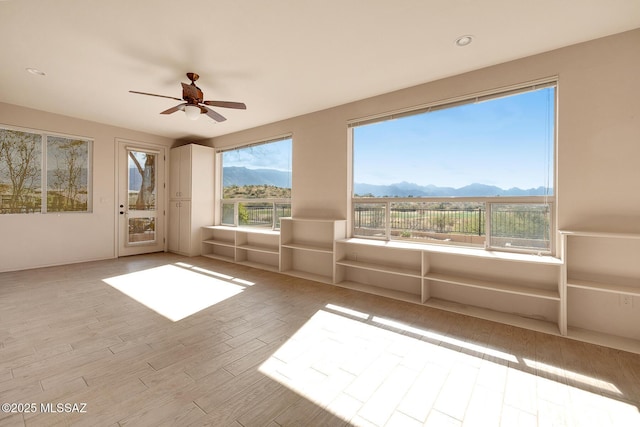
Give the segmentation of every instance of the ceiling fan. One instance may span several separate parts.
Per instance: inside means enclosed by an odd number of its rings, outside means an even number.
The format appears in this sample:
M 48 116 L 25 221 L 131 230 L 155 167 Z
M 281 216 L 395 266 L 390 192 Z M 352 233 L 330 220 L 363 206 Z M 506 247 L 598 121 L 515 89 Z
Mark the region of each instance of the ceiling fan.
M 226 101 L 215 101 L 203 100 L 203 91 L 194 84 L 199 78 L 198 74 L 189 72 L 185 75 L 191 80 L 191 84 L 181 83 L 182 87 L 182 99 L 175 97 L 135 91 L 128 91 L 132 93 L 174 99 L 178 101 L 186 101 L 186 102 L 161 112 L 160 114 L 171 114 L 177 111 L 184 111 L 186 116 L 192 120 L 196 120 L 201 114 L 205 114 L 217 122 L 221 122 L 226 120 L 226 118 L 209 107 L 210 106 L 237 109 L 246 109 L 245 103 Z

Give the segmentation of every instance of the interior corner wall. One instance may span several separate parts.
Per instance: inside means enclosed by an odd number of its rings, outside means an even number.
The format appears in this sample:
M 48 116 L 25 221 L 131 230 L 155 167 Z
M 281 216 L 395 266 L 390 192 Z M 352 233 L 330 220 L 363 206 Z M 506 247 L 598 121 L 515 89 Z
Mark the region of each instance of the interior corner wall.
M 558 104 L 556 178 L 558 228 L 611 226 L 613 217 L 617 227 L 636 229 L 640 213 L 640 104 L 637 100 L 640 93 L 640 29 L 627 32 L 520 59 L 409 88 L 212 139 L 208 142 L 215 147 L 231 147 L 286 133 L 293 132 L 293 159 L 292 212 L 294 216 L 348 218 L 349 202 L 349 152 L 346 121 L 555 76 L 558 77 Z M 326 82 L 326 90 L 331 90 L 330 82 Z
M 173 144 L 173 140 L 129 130 L 3 103 L 0 103 L 0 124 L 33 130 L 85 137 L 93 139 L 93 211 L 89 213 L 11 214 L 0 215 L 0 272 L 103 259 L 113 258 L 117 256 L 116 245 L 116 196 L 115 192 L 116 138 L 157 144 L 169 147 Z

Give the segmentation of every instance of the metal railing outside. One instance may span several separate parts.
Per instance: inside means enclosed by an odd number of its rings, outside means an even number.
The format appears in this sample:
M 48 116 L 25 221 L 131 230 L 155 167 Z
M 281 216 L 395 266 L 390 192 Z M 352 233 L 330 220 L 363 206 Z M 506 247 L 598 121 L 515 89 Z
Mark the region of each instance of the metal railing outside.
M 276 230 L 280 228 L 280 217 L 291 217 L 291 205 L 290 201 L 283 199 L 268 201 L 257 201 L 254 199 L 250 201 L 244 201 L 238 200 L 222 202 L 222 225 L 271 228 Z
M 414 241 L 437 240 L 458 243 L 468 243 L 480 246 L 550 252 L 551 246 L 552 207 L 549 202 L 537 203 L 469 202 L 409 202 L 379 201 L 354 202 L 353 215 L 353 235 L 361 237 L 368 237 L 388 239 L 409 239 Z
M 441 233 L 455 233 L 462 234 L 483 235 L 485 231 L 485 209 L 456 210 L 452 209 L 433 210 L 429 209 L 391 208 L 391 229 L 425 231 Z

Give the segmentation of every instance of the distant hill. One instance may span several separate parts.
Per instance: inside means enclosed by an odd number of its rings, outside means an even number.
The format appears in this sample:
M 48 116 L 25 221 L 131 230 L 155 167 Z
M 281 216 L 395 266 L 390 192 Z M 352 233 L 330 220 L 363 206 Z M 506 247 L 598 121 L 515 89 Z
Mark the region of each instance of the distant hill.
M 541 186 L 537 188 L 525 189 L 516 188 L 504 189 L 494 186 L 475 183 L 460 188 L 446 187 L 440 187 L 432 185 L 422 186 L 417 184 L 404 182 L 387 185 L 376 185 L 360 183 L 354 183 L 354 193 L 359 196 L 390 197 L 475 197 L 498 196 L 535 196 L 547 194 L 547 189 Z
M 284 188 L 291 188 L 291 177 L 290 173 L 273 169 L 251 169 L 243 167 L 224 167 L 224 181 L 223 185 L 226 187 L 233 185 L 241 186 L 262 185 L 266 185 Z M 129 169 L 130 190 L 139 190 L 142 179 L 136 167 Z
M 359 196 L 390 197 L 457 197 L 510 196 L 539 196 L 547 194 L 547 189 L 543 187 L 524 189 L 516 188 L 504 189 L 494 186 L 475 183 L 460 188 L 446 187 L 440 187 L 433 185 L 424 186 L 407 182 L 401 182 L 388 185 L 377 185 L 362 183 L 354 183 L 355 194 Z M 250 169 L 243 167 L 224 167 L 224 186 L 227 187 L 232 185 L 243 186 L 260 185 L 264 184 L 284 188 L 291 188 L 290 173 L 273 169 Z

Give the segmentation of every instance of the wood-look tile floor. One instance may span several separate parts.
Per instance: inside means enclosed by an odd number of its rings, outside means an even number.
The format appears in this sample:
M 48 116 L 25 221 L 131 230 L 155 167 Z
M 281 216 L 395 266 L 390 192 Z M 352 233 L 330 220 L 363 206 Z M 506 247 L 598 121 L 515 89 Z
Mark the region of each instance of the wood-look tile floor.
M 0 426 L 129 426 L 192 425 L 233 426 L 536 426 L 640 426 L 640 356 L 331 286 L 199 257 L 187 258 L 169 254 L 151 255 L 0 274 L 0 403 L 16 404 L 0 413 Z

